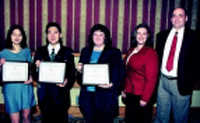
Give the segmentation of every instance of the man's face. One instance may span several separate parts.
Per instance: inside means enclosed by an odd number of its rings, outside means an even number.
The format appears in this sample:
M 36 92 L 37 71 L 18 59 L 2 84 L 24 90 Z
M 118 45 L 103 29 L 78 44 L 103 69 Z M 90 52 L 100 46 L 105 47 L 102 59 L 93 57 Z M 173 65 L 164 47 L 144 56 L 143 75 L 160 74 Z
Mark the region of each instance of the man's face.
M 182 8 L 178 8 L 174 10 L 173 13 L 171 20 L 172 23 L 174 28 L 178 30 L 185 26 L 185 24 L 188 18 L 187 17 L 185 14 L 185 12 Z
M 54 45 L 58 43 L 60 38 L 61 38 L 62 35 L 61 34 L 57 28 L 55 27 L 50 27 L 49 29 L 48 27 L 47 38 L 50 44 Z

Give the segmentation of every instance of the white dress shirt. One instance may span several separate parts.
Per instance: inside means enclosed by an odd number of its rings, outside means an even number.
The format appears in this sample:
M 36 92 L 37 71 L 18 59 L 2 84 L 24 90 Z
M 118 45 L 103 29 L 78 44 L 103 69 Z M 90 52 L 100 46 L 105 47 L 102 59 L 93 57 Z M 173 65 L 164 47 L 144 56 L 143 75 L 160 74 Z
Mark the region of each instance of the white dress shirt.
M 49 56 L 51 56 L 52 50 L 53 48 L 54 50 L 55 52 L 55 56 L 57 54 L 60 49 L 61 45 L 60 47 L 60 43 L 57 43 L 55 47 L 54 46 L 54 49 L 51 44 L 48 45 L 48 48 Z
M 165 76 L 177 77 L 178 63 L 179 56 L 181 47 L 182 46 L 183 36 L 185 28 L 185 27 L 181 28 L 180 30 L 176 31 L 175 28 L 172 28 L 172 29 L 169 34 L 167 38 L 167 40 L 165 44 L 163 55 L 162 62 L 161 70 L 162 74 L 167 75 Z M 169 53 L 170 51 L 174 36 L 176 32 L 178 32 L 177 37 L 178 40 L 177 41 L 175 53 L 174 58 L 173 65 L 173 69 L 170 71 L 167 70 L 166 67 L 167 62 Z

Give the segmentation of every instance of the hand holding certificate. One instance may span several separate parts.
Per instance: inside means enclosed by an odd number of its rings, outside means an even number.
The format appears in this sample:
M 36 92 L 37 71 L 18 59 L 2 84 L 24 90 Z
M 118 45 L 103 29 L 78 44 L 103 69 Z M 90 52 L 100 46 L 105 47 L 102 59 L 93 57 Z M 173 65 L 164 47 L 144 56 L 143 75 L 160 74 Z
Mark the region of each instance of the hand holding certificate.
M 105 88 L 111 88 L 113 85 L 113 83 L 108 83 L 110 84 L 101 84 L 97 86 L 99 87 L 107 89 Z
M 3 82 L 23 82 L 28 80 L 28 72 L 29 68 L 28 70 L 29 66 L 28 63 L 24 62 L 5 62 L 5 64 L 3 64 L 3 70 L 2 74 L 3 78 Z
M 66 64 L 64 63 L 47 62 L 46 62 L 41 62 L 39 68 L 39 82 L 47 83 L 62 84 L 63 84 L 65 76 L 65 70 Z
M 84 64 L 83 69 L 83 84 L 86 85 L 100 85 L 107 84 L 108 86 L 109 82 L 109 69 L 108 64 Z

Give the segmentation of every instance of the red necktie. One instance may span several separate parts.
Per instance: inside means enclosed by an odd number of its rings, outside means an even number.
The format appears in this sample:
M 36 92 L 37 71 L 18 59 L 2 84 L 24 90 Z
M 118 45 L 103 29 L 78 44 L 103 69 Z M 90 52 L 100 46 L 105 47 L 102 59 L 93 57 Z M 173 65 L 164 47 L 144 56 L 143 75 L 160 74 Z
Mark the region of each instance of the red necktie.
M 166 67 L 167 70 L 170 71 L 173 69 L 173 64 L 176 47 L 177 41 L 177 36 L 178 32 L 176 32 L 173 39 L 171 46 L 170 52 L 169 53 L 167 62 Z

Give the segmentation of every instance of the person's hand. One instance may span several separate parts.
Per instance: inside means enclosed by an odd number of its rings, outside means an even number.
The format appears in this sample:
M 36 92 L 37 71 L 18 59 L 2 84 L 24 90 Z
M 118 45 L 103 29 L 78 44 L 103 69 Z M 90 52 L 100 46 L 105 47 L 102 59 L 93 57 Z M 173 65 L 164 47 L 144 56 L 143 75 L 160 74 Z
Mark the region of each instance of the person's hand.
M 105 88 L 109 88 L 113 86 L 113 84 L 111 83 L 107 84 L 102 84 L 98 85 L 98 87 Z
M 76 68 L 78 72 L 82 72 L 83 63 L 82 65 L 82 63 L 78 63 L 77 66 L 77 68 Z
M 35 63 L 37 68 L 38 66 L 39 68 L 40 62 L 40 60 L 37 60 Z
M 123 98 L 126 98 L 126 94 L 123 90 L 121 94 Z
M 1 58 L 0 61 L 0 66 L 6 63 L 4 62 L 6 61 L 5 58 Z
M 28 81 L 25 81 L 24 84 L 29 84 L 33 82 L 33 80 L 31 76 L 30 76 Z
M 147 104 L 148 103 L 142 100 L 140 100 L 140 105 L 141 107 L 145 107 Z
M 67 78 L 66 78 L 63 84 L 55 84 L 60 87 L 65 87 L 67 83 Z

